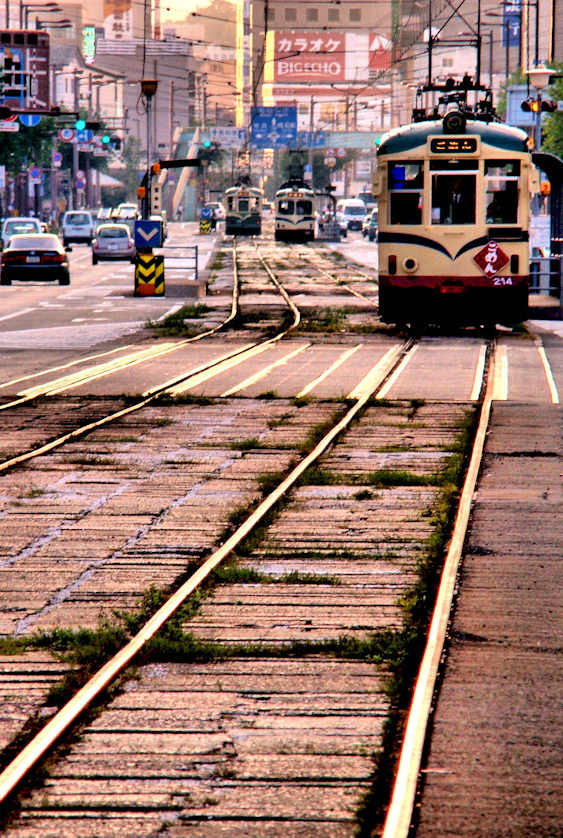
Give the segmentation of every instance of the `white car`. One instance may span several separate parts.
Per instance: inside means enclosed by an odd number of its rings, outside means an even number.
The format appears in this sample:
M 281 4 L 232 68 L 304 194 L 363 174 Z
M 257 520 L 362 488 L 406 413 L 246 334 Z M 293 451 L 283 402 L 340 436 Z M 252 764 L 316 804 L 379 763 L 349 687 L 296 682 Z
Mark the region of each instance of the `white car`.
M 218 202 L 206 202 L 205 207 L 213 210 L 215 220 L 220 221 L 224 220 L 226 216 L 226 212 L 224 207 L 222 203 Z
M 63 243 L 64 247 L 71 242 L 85 242 L 90 244 L 95 234 L 95 225 L 91 213 L 86 210 L 72 210 L 65 212 L 63 218 L 61 228 Z
M 14 235 L 23 235 L 28 234 L 41 233 L 41 222 L 36 217 L 11 217 L 4 220 L 1 232 L 1 241 L 2 249 L 5 249 Z

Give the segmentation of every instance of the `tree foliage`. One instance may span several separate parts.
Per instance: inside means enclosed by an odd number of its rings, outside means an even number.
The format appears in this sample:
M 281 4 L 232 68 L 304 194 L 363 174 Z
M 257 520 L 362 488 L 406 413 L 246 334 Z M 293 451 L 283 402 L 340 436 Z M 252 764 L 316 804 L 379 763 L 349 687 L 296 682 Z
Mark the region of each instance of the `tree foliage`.
M 542 150 L 556 155 L 563 159 L 563 112 L 556 110 L 550 114 L 543 124 L 542 132 L 543 136 L 542 143 Z M 563 100 L 563 78 L 556 80 L 554 84 L 547 88 L 543 98 L 551 99 L 555 102 Z M 558 71 L 563 71 L 563 64 L 556 65 Z

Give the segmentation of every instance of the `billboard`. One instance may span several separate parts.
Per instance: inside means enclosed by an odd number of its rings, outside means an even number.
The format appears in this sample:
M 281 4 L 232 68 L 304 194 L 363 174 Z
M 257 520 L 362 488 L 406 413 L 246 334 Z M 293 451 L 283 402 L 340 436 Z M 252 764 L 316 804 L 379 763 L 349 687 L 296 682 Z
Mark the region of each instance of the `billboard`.
M 275 30 L 267 34 L 267 58 L 265 66 L 264 81 L 271 84 L 329 84 L 347 82 L 365 84 L 374 74 L 390 68 L 392 41 L 386 34 L 371 32 L 347 32 L 331 30 L 316 31 L 312 30 L 290 31 Z
M 299 31 L 287 32 L 278 30 L 272 33 L 274 37 L 273 78 L 271 80 L 275 82 L 298 82 L 305 83 L 322 81 L 328 83 L 345 81 L 346 76 L 345 66 L 346 48 L 346 33 L 333 31 Z
M 46 112 L 50 109 L 49 92 L 49 34 L 42 31 L 5 30 L 0 32 L 0 71 L 2 84 L 0 91 L 0 105 L 10 107 L 13 111 L 38 112 Z
M 104 0 L 103 4 L 104 34 L 105 38 L 110 39 L 129 39 L 133 37 L 133 23 L 132 0 Z

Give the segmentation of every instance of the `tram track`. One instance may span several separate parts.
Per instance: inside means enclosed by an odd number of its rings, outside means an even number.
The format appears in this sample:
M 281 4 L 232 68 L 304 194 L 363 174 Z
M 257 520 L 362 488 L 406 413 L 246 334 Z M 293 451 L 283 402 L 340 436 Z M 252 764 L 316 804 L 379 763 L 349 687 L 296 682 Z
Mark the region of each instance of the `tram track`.
M 430 533 L 428 511 L 438 500 L 442 479 L 440 470 L 445 467 L 463 415 L 470 407 L 465 404 L 386 403 L 385 395 L 394 375 L 418 344 L 412 339 L 387 352 L 362 384 L 352 404 L 335 401 L 317 405 L 300 402 L 291 406 L 285 399 L 267 403 L 261 431 L 247 444 L 236 427 L 229 430 L 232 444 L 256 459 L 268 459 L 270 470 L 277 459 L 283 475 L 269 474 L 267 482 L 277 485 L 272 492 L 245 491 L 239 496 L 251 509 L 242 522 L 212 548 L 213 535 L 193 556 L 199 565 L 172 595 L 99 671 L 51 720 L 34 741 L 29 742 L 0 777 L 0 788 L 3 799 L 11 799 L 29 770 L 42 761 L 51 745 L 79 726 L 87 751 L 106 728 L 106 723 L 79 722 L 87 713 L 85 699 L 94 700 L 114 678 L 121 678 L 122 702 L 98 705 L 100 713 L 120 718 L 106 729 L 130 727 L 135 741 L 135 723 L 128 721 L 128 677 L 123 671 L 133 662 L 143 663 L 138 676 L 145 699 L 150 666 L 163 667 L 171 684 L 187 677 L 182 661 L 154 656 L 153 638 L 161 635 L 169 621 L 179 620 L 183 632 L 193 632 L 204 649 L 216 643 L 218 660 L 225 660 L 218 679 L 241 681 L 232 687 L 239 704 L 225 706 L 225 715 L 218 729 L 210 723 L 209 744 L 202 744 L 202 753 L 210 754 L 217 736 L 230 727 L 227 720 L 236 717 L 247 696 L 265 690 L 264 667 L 297 678 L 310 692 L 302 715 L 315 727 L 314 718 L 325 718 L 329 710 L 313 700 L 313 670 L 329 674 L 328 662 L 334 654 L 341 676 L 333 671 L 336 686 L 339 677 L 363 683 L 369 696 L 367 680 L 374 665 L 352 655 L 353 665 L 345 663 L 344 647 L 367 642 L 369 631 L 402 634 L 405 618 L 397 604 L 415 582 L 419 543 Z M 163 824 L 162 815 L 185 822 L 202 831 L 193 834 L 213 835 L 202 826 L 208 821 L 225 824 L 234 819 L 233 811 L 247 812 L 256 834 L 262 836 L 263 819 L 252 813 L 250 799 L 256 789 L 244 791 L 244 777 L 236 752 L 245 741 L 236 737 L 235 753 L 219 746 L 215 774 L 192 781 L 198 792 L 191 801 L 180 802 L 174 781 L 170 778 L 167 791 L 155 809 L 139 790 L 136 802 L 128 802 L 127 790 L 137 781 L 113 777 L 122 800 L 121 809 L 95 790 L 97 772 L 105 773 L 99 763 L 92 776 L 84 763 L 85 780 L 76 777 L 62 755 L 51 758 L 51 778 L 21 803 L 22 820 L 15 814 L 14 834 L 56 834 L 63 822 L 79 823 L 79 834 L 103 834 L 100 818 L 126 817 L 128 824 L 144 824 L 139 834 L 146 834 Z M 388 703 L 374 700 L 381 693 L 392 661 L 382 658 L 382 672 L 375 675 L 372 709 L 359 709 L 350 693 L 342 692 L 343 706 L 335 704 L 330 713 L 341 720 L 330 735 L 334 744 L 343 733 L 336 730 L 353 722 L 366 731 L 354 745 L 354 778 L 340 785 L 347 804 L 335 804 L 338 784 L 319 774 L 314 762 L 328 764 L 328 755 L 321 756 L 310 741 L 312 759 L 309 763 L 305 752 L 294 753 L 288 742 L 280 748 L 290 748 L 286 780 L 294 804 L 310 813 L 301 817 L 306 835 L 348 835 L 363 794 L 370 794 L 371 760 L 359 756 L 363 749 L 377 750 L 383 740 L 379 721 L 368 722 L 390 711 Z M 200 605 L 189 617 L 178 617 L 186 600 L 196 595 L 200 585 L 207 585 L 224 563 L 242 559 L 244 567 L 234 573 L 231 584 L 218 581 L 219 597 L 202 598 Z M 275 806 L 282 806 L 283 814 L 274 822 L 292 822 L 290 801 L 278 797 Z M 305 784 L 300 792 L 294 775 L 299 760 L 307 766 Z M 205 794 L 212 788 L 227 796 L 224 803 L 205 803 Z M 294 430 L 291 444 L 281 430 L 290 413 Z M 316 788 L 318 814 L 313 816 L 307 788 Z M 71 736 L 65 744 L 81 760 L 79 740 Z M 256 528 L 266 526 L 267 539 L 262 535 L 256 542 L 248 540 Z M 174 727 L 198 725 L 188 712 Z M 243 798 L 232 810 L 227 786 Z M 320 441 L 314 427 L 323 415 L 326 427 Z M 118 745 L 106 761 L 111 766 L 118 758 Z M 257 573 L 253 588 L 246 580 L 245 573 Z M 278 579 L 280 566 L 288 566 L 289 576 Z M 86 805 L 79 800 L 81 794 L 93 795 Z M 378 561 L 369 558 L 371 550 L 378 549 Z M 264 768 L 260 783 L 265 784 L 269 769 Z M 201 671 L 205 684 L 214 675 Z M 52 803 L 38 804 L 42 794 L 46 801 L 53 795 Z M 294 436 L 299 426 L 301 444 L 297 445 Z M 367 504 L 368 516 L 360 512 L 361 503 Z M 158 728 L 154 709 L 150 711 L 154 726 Z M 193 415 L 205 408 L 193 404 Z M 163 719 L 162 737 L 170 723 Z M 298 654 L 299 643 L 304 647 L 303 659 Z M 164 530 L 158 543 L 167 544 Z M 331 411 L 339 416 L 327 423 Z M 225 398 L 223 412 L 228 410 L 229 398 Z M 257 470 L 250 476 L 256 487 Z M 234 671 L 228 662 L 234 653 Z M 313 436 L 306 444 L 307 428 Z M 292 314 L 294 324 L 299 324 L 298 315 Z M 87 830 L 88 818 L 95 832 Z M 153 778 L 162 785 L 165 777 Z M 341 741 L 334 753 L 345 747 Z M 147 643 L 151 652 L 142 652 Z M 326 503 L 316 504 L 326 495 Z M 143 764 L 140 752 L 136 758 Z

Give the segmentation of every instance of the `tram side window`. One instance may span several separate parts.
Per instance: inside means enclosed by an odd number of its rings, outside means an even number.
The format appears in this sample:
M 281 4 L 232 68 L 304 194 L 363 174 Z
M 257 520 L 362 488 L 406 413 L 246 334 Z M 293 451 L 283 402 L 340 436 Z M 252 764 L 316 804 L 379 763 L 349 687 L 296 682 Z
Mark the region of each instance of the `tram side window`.
M 231 196 L 229 196 L 227 200 L 228 208 L 228 210 L 232 210 L 233 208 L 233 197 Z
M 296 214 L 300 216 L 308 216 L 312 215 L 313 209 L 312 201 L 308 200 L 298 200 L 296 203 Z
M 476 174 L 450 173 L 446 174 L 432 173 L 432 212 L 431 216 L 433 224 L 475 224 L 476 218 Z
M 485 160 L 485 178 L 486 188 L 485 201 L 486 223 L 497 224 L 517 224 L 519 195 L 518 185 L 520 172 L 520 160 L 503 160 L 499 161 Z
M 278 212 L 282 215 L 292 215 L 294 212 L 294 202 L 291 200 L 283 200 L 279 202 L 278 208 Z
M 423 161 L 403 161 L 399 162 L 389 162 L 388 176 L 390 213 L 390 224 L 398 224 L 413 225 L 422 224 L 423 178 Z

